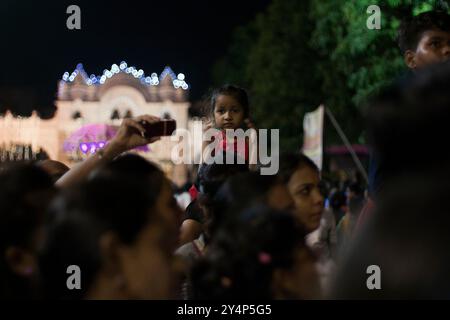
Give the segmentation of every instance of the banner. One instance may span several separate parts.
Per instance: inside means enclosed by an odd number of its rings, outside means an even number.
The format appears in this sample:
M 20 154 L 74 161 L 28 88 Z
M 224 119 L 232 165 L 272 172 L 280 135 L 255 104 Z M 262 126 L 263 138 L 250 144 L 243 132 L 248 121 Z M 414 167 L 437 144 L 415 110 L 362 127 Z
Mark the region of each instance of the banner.
M 311 159 L 313 160 L 320 170 L 322 169 L 323 151 L 323 133 L 324 111 L 324 106 L 320 105 L 315 111 L 305 114 L 303 121 L 304 139 L 303 143 L 302 152 Z

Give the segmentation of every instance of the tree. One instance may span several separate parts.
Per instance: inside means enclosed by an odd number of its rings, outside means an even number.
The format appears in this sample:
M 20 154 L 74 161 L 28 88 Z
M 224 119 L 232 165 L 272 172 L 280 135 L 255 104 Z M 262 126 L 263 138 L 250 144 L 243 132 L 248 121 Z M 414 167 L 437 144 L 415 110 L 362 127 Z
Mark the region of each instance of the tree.
M 258 15 L 255 20 L 235 31 L 232 42 L 226 56 L 217 63 L 213 74 L 216 84 L 232 82 L 248 88 L 253 99 L 251 112 L 259 127 L 272 128 L 280 128 L 281 147 L 285 150 L 298 150 L 301 146 L 303 114 L 323 103 L 333 112 L 351 142 L 364 142 L 364 126 L 361 113 L 367 98 L 398 77 L 405 69 L 401 55 L 396 44 L 396 33 L 401 17 L 430 10 L 436 7 L 448 9 L 448 1 L 430 0 L 417 1 L 409 0 L 386 0 L 377 2 L 382 14 L 381 29 L 369 30 L 366 25 L 368 17 L 367 8 L 374 3 L 370 0 L 349 1 L 345 0 L 273 0 L 265 12 Z M 326 124 L 325 134 L 327 143 L 341 143 L 333 127 Z
M 226 57 L 221 60 L 216 66 L 214 76 L 217 83 L 232 82 L 248 88 L 250 92 L 252 105 L 251 114 L 259 127 L 270 128 L 279 128 L 282 149 L 299 150 L 301 146 L 302 118 L 305 110 L 310 110 L 316 107 L 320 101 L 318 79 L 314 70 L 314 66 L 309 62 L 314 60 L 315 52 L 306 45 L 312 32 L 312 25 L 308 19 L 309 1 L 287 0 L 281 1 L 277 0 L 270 5 L 265 13 L 259 15 L 249 24 L 236 30 L 233 40 Z
M 317 66 L 323 83 L 322 92 L 332 93 L 325 96 L 325 104 L 336 113 L 336 116 L 352 140 L 363 142 L 363 127 L 352 125 L 352 122 L 358 119 L 368 98 L 390 83 L 405 71 L 403 59 L 396 43 L 397 30 L 403 17 L 417 14 L 437 8 L 443 8 L 448 10 L 448 3 L 444 1 L 429 0 L 425 1 L 395 0 L 379 1 L 378 5 L 382 12 L 381 29 L 369 30 L 366 25 L 368 17 L 367 8 L 373 4 L 373 0 L 344 1 L 340 0 L 330 0 L 326 1 L 312 1 L 311 19 L 316 21 L 314 33 L 310 45 L 317 50 L 324 63 Z

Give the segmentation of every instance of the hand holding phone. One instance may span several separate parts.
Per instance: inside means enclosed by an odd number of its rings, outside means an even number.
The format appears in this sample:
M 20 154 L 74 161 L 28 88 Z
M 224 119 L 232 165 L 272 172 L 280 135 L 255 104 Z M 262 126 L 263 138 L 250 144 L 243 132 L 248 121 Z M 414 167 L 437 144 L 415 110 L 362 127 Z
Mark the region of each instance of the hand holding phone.
M 148 139 L 149 138 L 163 136 L 170 136 L 176 129 L 176 121 L 172 119 L 165 119 L 154 123 L 150 123 L 144 120 L 140 121 L 139 123 L 144 127 L 145 131 L 144 137 Z

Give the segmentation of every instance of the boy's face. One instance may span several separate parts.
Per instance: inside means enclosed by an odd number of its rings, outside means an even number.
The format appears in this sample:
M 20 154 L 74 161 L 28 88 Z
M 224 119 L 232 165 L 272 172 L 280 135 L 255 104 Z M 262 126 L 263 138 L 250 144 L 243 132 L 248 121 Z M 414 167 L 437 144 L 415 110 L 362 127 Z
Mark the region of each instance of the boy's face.
M 450 32 L 435 29 L 426 31 L 422 35 L 415 51 L 407 50 L 404 57 L 407 66 L 412 69 L 418 69 L 433 64 L 443 62 L 450 59 Z

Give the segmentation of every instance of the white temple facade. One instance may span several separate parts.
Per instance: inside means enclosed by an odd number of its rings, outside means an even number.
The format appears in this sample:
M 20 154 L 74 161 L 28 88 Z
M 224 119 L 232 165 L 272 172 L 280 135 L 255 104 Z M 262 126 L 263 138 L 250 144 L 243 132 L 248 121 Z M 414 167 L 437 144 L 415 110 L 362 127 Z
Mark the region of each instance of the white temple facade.
M 85 126 L 92 124 L 104 124 L 110 126 L 118 126 L 124 118 L 148 114 L 177 120 L 177 128 L 192 128 L 192 122 L 188 118 L 188 111 L 189 105 L 188 98 L 189 86 L 186 82 L 183 74 L 176 75 L 168 66 L 159 76 L 155 73 L 147 77 L 143 71 L 129 66 L 124 62 L 113 65 L 100 76 L 88 75 L 80 63 L 71 74 L 66 72 L 58 84 L 57 99 L 55 103 L 57 109 L 53 118 L 48 120 L 40 119 L 34 111 L 32 116 L 27 118 L 15 117 L 8 111 L 4 116 L 0 116 L 0 141 L 3 151 L 16 145 L 24 145 L 31 146 L 31 150 L 26 151 L 19 156 L 23 159 L 30 159 L 37 150 L 42 149 L 48 154 L 49 158 L 60 161 L 70 166 L 88 156 L 89 152 L 85 154 L 76 148 L 72 151 L 67 151 L 63 146 L 74 132 Z M 176 142 L 170 141 L 170 137 L 163 137 L 161 140 L 149 146 L 150 150 L 146 152 L 138 152 L 143 156 L 159 164 L 176 185 L 180 185 L 186 182 L 187 176 L 187 169 L 185 164 L 174 165 L 171 160 L 171 151 Z M 8 160 L 4 154 L 0 154 L 2 161 Z

